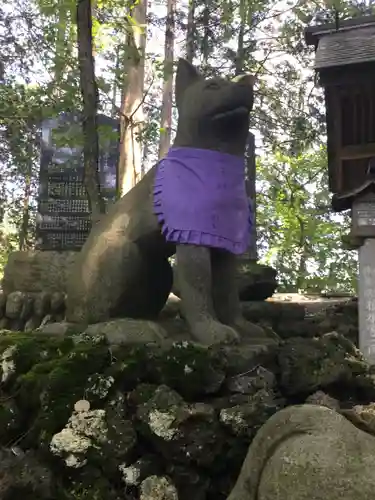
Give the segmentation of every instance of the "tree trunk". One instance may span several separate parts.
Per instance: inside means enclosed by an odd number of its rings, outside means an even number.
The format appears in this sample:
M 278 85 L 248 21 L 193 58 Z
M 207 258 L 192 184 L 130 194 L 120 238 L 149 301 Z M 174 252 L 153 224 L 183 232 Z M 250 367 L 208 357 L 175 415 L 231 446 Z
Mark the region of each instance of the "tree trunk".
M 78 41 L 78 50 L 80 77 L 80 83 L 83 102 L 83 116 L 82 125 L 84 140 L 84 184 L 87 192 L 92 221 L 94 223 L 98 221 L 100 217 L 105 211 L 104 201 L 100 193 L 99 166 L 99 146 L 97 116 L 97 111 L 99 98 L 95 75 L 95 69 L 93 52 L 91 0 L 77 0 L 77 19 Z
M 243 71 L 244 62 L 245 56 L 244 45 L 245 23 L 245 0 L 240 0 L 239 11 L 240 9 L 240 21 L 241 19 L 238 35 L 237 44 L 237 48 L 235 62 L 235 76 L 240 75 Z
M 25 177 L 25 183 L 23 201 L 22 220 L 20 229 L 19 234 L 19 250 L 24 251 L 28 245 L 28 236 L 30 216 L 30 205 L 31 189 L 31 185 L 32 165 L 29 165 L 29 171 Z
M 205 70 L 209 67 L 210 44 L 210 30 L 209 26 L 210 18 L 210 8 L 209 1 L 205 0 L 204 4 L 203 17 L 203 33 L 202 48 L 202 52 L 203 58 L 202 65 Z
M 186 38 L 186 59 L 192 64 L 195 54 L 195 0 L 189 0 L 188 11 L 187 21 Z
M 165 39 L 164 73 L 163 92 L 163 98 L 161 114 L 160 140 L 159 143 L 159 159 L 163 158 L 167 153 L 171 142 L 172 120 L 173 90 L 173 70 L 174 50 L 175 28 L 175 16 L 176 0 L 167 0 L 167 13 Z
M 245 167 L 246 175 L 246 188 L 247 194 L 252 210 L 252 225 L 250 239 L 250 244 L 248 250 L 242 258 L 257 261 L 257 243 L 256 220 L 256 169 L 255 146 L 255 138 L 253 134 L 249 132 L 246 153 L 246 163 Z M 235 75 L 238 76 L 243 72 L 245 55 L 244 45 L 245 23 L 247 18 L 246 13 L 246 5 L 244 0 L 241 0 L 239 8 L 241 21 L 238 34 L 236 55 L 235 62 Z
M 118 46 L 116 49 L 115 74 L 112 92 L 112 117 L 115 117 L 117 113 L 117 105 L 118 85 L 119 78 L 118 78 L 120 67 L 120 49 Z
M 139 138 L 143 130 L 144 124 L 143 106 L 144 94 L 145 55 L 146 41 L 146 31 L 144 27 L 146 24 L 147 4 L 147 0 L 134 0 L 130 8 L 130 14 L 135 22 L 136 26 L 129 24 L 126 39 L 126 54 L 124 64 L 124 72 L 125 76 L 123 90 L 123 97 L 121 107 L 121 130 L 120 153 L 118 173 L 119 177 L 119 195 L 122 196 L 132 189 L 141 176 L 142 150 L 142 145 Z
M 251 206 L 252 214 L 252 222 L 249 247 L 244 257 L 254 261 L 256 261 L 258 257 L 257 252 L 257 241 L 256 218 L 256 167 L 255 144 L 255 138 L 253 134 L 249 133 L 246 151 L 246 161 L 245 165 L 246 181 L 246 191 Z

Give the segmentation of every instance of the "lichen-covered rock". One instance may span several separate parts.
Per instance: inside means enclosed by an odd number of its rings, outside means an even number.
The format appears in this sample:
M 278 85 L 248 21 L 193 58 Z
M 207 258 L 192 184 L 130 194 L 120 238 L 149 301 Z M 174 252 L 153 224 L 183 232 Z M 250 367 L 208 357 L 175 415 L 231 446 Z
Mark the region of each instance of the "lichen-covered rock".
M 193 463 L 202 466 L 210 466 L 221 452 L 225 439 L 225 435 L 221 429 L 213 407 L 204 403 L 187 404 L 180 395 L 166 386 L 159 386 L 152 397 L 145 403 L 141 404 L 137 410 L 137 418 L 144 425 L 140 425 L 140 432 L 152 440 L 157 448 L 164 457 L 170 457 L 180 462 Z
M 113 412 L 108 415 L 104 409 L 90 409 L 90 404 L 86 399 L 76 403 L 75 409 L 66 426 L 58 433 L 53 436 L 50 445 L 50 449 L 53 454 L 63 458 L 68 467 L 77 468 L 84 467 L 91 459 L 94 464 L 103 461 L 103 468 L 108 467 L 108 462 L 116 458 L 123 460 L 127 458 L 135 445 L 136 441 L 136 435 L 131 423 L 123 419 L 123 415 L 117 415 Z
M 236 405 L 230 405 L 220 410 L 220 422 L 232 432 L 235 436 L 253 437 L 258 429 L 268 420 L 268 418 L 279 410 L 284 406 L 284 401 L 277 398 L 273 392 L 262 389 L 257 392 L 253 395 L 248 397 L 248 400 Z
M 158 475 L 162 473 L 162 469 L 158 460 L 157 456 L 145 455 L 135 462 L 127 466 L 125 463 L 119 465 L 119 470 L 121 474 L 121 478 L 124 483 L 127 487 L 132 487 L 139 486 L 143 480 L 150 476 Z
M 186 398 L 191 399 L 203 395 L 215 393 L 219 390 L 225 379 L 224 362 L 214 351 L 207 351 L 205 347 L 200 347 L 195 344 L 184 341 L 185 342 L 175 342 L 156 360 L 156 368 L 160 382 L 173 388 L 179 392 Z
M 51 471 L 43 464 L 38 459 L 32 451 L 23 454 L 22 450 L 14 448 L 10 449 L 0 448 L 0 461 L 1 465 L 0 472 L 0 500 L 7 500 L 21 498 L 26 500 L 39 499 L 49 500 L 54 497 L 54 493 L 56 489 L 56 479 L 54 484 L 54 480 Z
M 375 403 L 372 403 L 368 405 L 356 405 L 350 409 L 343 410 L 342 413 L 344 415 L 359 428 L 375 436 Z
M 33 450 L 33 456 L 51 477 L 55 490 L 49 498 L 56 500 L 139 500 L 157 484 L 166 486 L 160 490 L 160 495 L 177 494 L 179 500 L 226 500 L 235 483 L 249 446 L 259 429 L 280 408 L 299 402 L 307 402 L 334 408 L 359 428 L 372 434 L 371 403 L 375 403 L 375 369 L 368 366 L 351 342 L 340 335 L 320 333 L 316 338 L 294 337 L 259 352 L 248 345 L 214 347 L 209 349 L 183 339 L 149 343 L 135 342 L 111 342 L 100 324 L 91 334 L 84 325 L 71 325 L 62 323 L 49 323 L 38 330 L 22 333 L 0 330 L 0 447 L 12 448 L 17 455 Z M 42 493 L 33 492 L 30 498 L 24 493 L 25 500 L 44 498 Z M 135 338 L 137 331 L 135 326 L 130 334 Z M 316 325 L 322 320 L 316 317 Z
M 273 390 L 276 386 L 276 379 L 275 374 L 261 366 L 256 366 L 253 370 L 235 375 L 227 379 L 226 386 L 229 391 L 234 393 L 249 394 L 254 394 L 260 390 Z
M 194 497 L 194 500 L 205 500 L 208 498 L 210 486 L 210 473 L 205 473 L 197 468 L 173 462 L 169 462 L 166 467 L 166 474 L 171 478 L 172 482 L 177 488 L 179 500 L 190 500 Z M 215 474 L 211 473 L 212 477 Z
M 107 428 L 105 420 L 105 410 L 98 410 L 79 412 L 74 412 L 70 418 L 66 427 L 52 437 L 50 447 L 52 454 L 63 457 L 68 467 L 77 468 L 84 466 L 87 462 L 87 455 L 106 442 L 107 438 Z
M 367 372 L 367 366 L 362 356 L 352 343 L 337 333 L 333 332 L 320 338 L 308 339 L 296 338 L 285 341 L 280 347 L 278 357 L 280 368 L 280 386 L 285 394 L 291 395 L 303 392 L 314 392 L 320 388 L 324 388 L 336 383 L 352 380 L 355 375 Z
M 6 384 L 15 376 L 16 370 L 15 359 L 15 355 L 17 351 L 17 346 L 11 345 L 4 349 L 1 355 L 0 361 L 1 377 L 1 383 Z
M 169 478 L 162 476 L 151 476 L 142 481 L 140 491 L 140 500 L 179 500 L 177 489 L 169 479 Z

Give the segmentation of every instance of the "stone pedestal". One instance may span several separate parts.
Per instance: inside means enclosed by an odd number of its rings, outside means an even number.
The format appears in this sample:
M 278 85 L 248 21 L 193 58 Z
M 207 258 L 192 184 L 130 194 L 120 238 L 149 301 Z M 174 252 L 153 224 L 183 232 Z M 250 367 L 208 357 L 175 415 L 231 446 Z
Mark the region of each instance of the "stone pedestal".
M 359 308 L 359 348 L 369 363 L 375 364 L 375 239 L 369 237 L 359 249 L 359 278 L 358 282 Z
M 67 274 L 76 257 L 77 252 L 34 251 L 25 252 L 17 251 L 10 254 L 9 258 L 4 270 L 4 276 L 2 282 L 2 287 L 5 293 L 8 294 L 14 291 L 27 292 L 66 292 L 66 286 Z

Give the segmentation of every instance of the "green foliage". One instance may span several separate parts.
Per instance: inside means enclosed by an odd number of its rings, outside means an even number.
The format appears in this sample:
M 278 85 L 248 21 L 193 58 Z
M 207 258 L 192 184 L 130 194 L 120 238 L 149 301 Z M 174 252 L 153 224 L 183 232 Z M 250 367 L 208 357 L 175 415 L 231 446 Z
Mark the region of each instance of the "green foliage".
M 357 266 L 355 255 L 342 249 L 341 236 L 349 230 L 349 215 L 334 215 L 330 208 L 330 197 L 327 184 L 327 167 L 326 152 L 323 147 L 318 150 L 292 157 L 279 152 L 259 160 L 258 165 L 259 203 L 258 207 L 259 243 L 264 262 L 276 267 L 279 273 L 280 291 L 292 291 L 305 290 L 319 292 L 323 290 L 336 291 L 347 290 L 352 292 L 355 287 L 355 279 Z
M 308 0 L 277 2 L 270 0 L 193 0 L 194 20 L 193 25 L 187 25 L 186 12 L 181 3 L 176 4 L 176 36 L 180 45 L 185 43 L 187 27 L 191 34 L 195 61 L 207 75 L 218 74 L 232 75 L 248 71 L 257 74 L 252 127 L 261 138 L 258 166 L 258 193 L 259 249 L 262 260 L 277 266 L 282 290 L 354 289 L 356 273 L 356 259 L 354 254 L 342 250 L 340 241 L 348 226 L 348 216 L 336 217 L 329 211 L 330 197 L 327 186 L 325 142 L 325 115 L 323 92 L 316 86 L 312 69 L 313 51 L 304 44 L 303 31 L 310 24 L 335 20 L 337 12 L 340 20 L 374 12 L 373 2 L 364 0 Z M 75 26 L 76 0 L 13 0 L 11 10 L 4 5 L 0 9 L 0 269 L 8 253 L 19 246 L 26 248 L 33 246 L 39 161 L 39 127 L 43 118 L 81 109 Z M 164 36 L 166 17 L 166 2 L 149 6 L 148 26 L 138 26 L 132 13 L 139 1 L 99 0 L 93 12 L 93 29 L 97 66 L 97 80 L 100 96 L 100 111 L 119 118 L 125 62 L 135 48 L 128 46 L 130 32 L 147 30 L 151 34 Z M 138 140 L 144 145 L 145 170 L 153 163 L 157 156 L 160 125 L 161 84 L 163 77 L 163 48 L 148 44 L 143 108 L 147 124 Z M 74 133 L 74 138 L 61 131 L 57 133 L 57 142 L 78 144 L 80 133 Z

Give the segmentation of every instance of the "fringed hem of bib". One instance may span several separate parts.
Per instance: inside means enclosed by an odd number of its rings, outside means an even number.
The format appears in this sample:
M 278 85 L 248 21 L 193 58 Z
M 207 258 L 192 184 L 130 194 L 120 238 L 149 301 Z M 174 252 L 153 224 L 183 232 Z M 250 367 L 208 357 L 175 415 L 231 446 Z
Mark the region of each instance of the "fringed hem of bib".
M 163 188 L 164 168 L 162 160 L 156 167 L 158 170 L 155 177 L 155 181 L 153 193 L 154 197 L 154 212 L 161 226 L 162 233 L 168 242 L 171 242 L 177 244 L 187 244 L 199 246 L 223 249 L 238 255 L 243 254 L 248 248 L 241 242 L 233 242 L 232 240 L 208 233 L 194 230 L 182 230 L 170 227 L 167 222 L 163 208 L 163 202 L 162 198 Z M 249 217 L 249 227 L 251 223 L 251 214 Z

